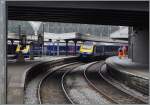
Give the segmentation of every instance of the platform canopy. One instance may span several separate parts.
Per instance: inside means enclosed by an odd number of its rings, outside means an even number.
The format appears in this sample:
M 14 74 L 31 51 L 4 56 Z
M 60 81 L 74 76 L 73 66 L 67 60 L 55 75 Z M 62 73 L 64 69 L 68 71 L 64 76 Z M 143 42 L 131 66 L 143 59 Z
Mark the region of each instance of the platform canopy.
M 98 36 L 86 34 L 76 33 L 78 32 L 63 33 L 52 33 L 44 32 L 44 40 L 45 42 L 49 42 L 50 38 L 52 41 L 60 40 L 61 41 L 88 41 L 101 42 L 116 43 L 128 43 L 127 41 L 119 40 L 114 40 L 110 38 L 101 38 Z M 6 39 L 11 40 L 19 40 L 19 35 L 14 33 L 8 33 L 8 38 Z M 34 40 L 38 40 L 38 36 L 32 35 L 27 35 L 27 40 L 30 41 Z
M 68 33 L 58 33 L 60 34 L 56 33 L 51 33 L 45 32 L 44 34 L 44 38 L 48 39 L 57 40 L 67 40 L 71 39 L 69 40 L 73 39 L 74 40 L 82 36 L 80 35 L 82 34 L 74 32 Z
M 61 34 L 55 33 L 46 33 L 45 31 L 44 35 L 44 39 L 47 40 L 51 39 L 54 40 L 61 40 L 76 41 L 89 41 L 102 42 L 106 42 L 110 43 L 108 42 L 113 43 L 113 42 L 116 43 L 120 42 L 119 43 L 121 42 L 122 43 L 127 43 L 127 41 L 118 40 L 114 40 L 109 38 L 104 39 L 106 38 L 101 38 L 97 36 L 88 34 L 83 34 L 75 32 L 67 33 L 59 33 Z

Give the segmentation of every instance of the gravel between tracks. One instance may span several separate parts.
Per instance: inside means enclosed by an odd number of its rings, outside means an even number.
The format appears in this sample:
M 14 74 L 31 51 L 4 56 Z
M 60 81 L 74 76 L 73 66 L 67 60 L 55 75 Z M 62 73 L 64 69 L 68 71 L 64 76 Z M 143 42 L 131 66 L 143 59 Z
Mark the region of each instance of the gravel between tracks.
M 136 104 L 143 103 L 140 101 L 135 99 L 129 95 L 116 88 L 110 84 L 105 81 L 98 73 L 101 63 L 97 62 L 94 62 L 90 63 L 83 65 L 80 64 L 75 66 L 67 66 L 63 68 L 60 67 L 63 65 L 55 67 L 49 70 L 54 71 L 60 68 L 61 69 L 55 72 L 51 75 L 46 78 L 46 79 L 42 84 L 42 89 L 41 94 L 42 92 L 42 100 L 44 104 L 70 104 L 70 103 L 67 98 L 69 97 L 73 102 L 73 103 L 80 104 L 111 104 L 112 102 L 107 99 L 98 91 L 99 90 L 110 97 L 117 101 L 120 104 Z M 25 96 L 24 103 L 27 104 L 38 104 L 39 102 L 37 96 L 37 91 L 38 85 L 41 80 L 41 78 L 47 73 L 42 73 L 29 82 L 25 91 Z M 87 81 L 85 77 L 84 72 L 85 69 L 87 69 L 87 75 L 88 79 L 92 82 L 98 90 L 97 90 L 91 87 L 91 86 Z M 63 79 L 63 85 L 66 92 L 65 95 L 63 89 L 61 86 L 61 82 Z M 67 73 L 66 71 L 72 71 Z M 66 72 L 66 75 L 63 74 Z M 67 96 L 66 94 L 67 92 Z
M 39 104 L 39 100 L 37 96 L 38 95 L 37 91 L 38 92 L 37 90 L 40 82 L 44 75 L 45 75 L 49 72 L 47 71 L 48 72 L 44 72 L 38 75 L 30 81 L 28 83 L 26 86 L 24 94 L 24 104 Z M 53 71 L 52 67 L 49 71 Z M 65 65 L 64 63 L 63 65 Z
M 92 88 L 89 85 L 85 79 L 83 73 L 84 69 L 85 69 L 92 64 L 94 63 L 90 63 L 85 65 L 79 66 L 79 67 L 75 69 L 71 72 L 66 75 L 64 79 L 64 83 L 65 89 L 68 95 L 74 103 L 81 104 L 110 104 L 110 102 L 108 101 L 100 94 Z
M 40 94 L 41 92 L 41 100 L 42 104 L 70 104 L 70 102 L 66 97 L 63 90 L 62 91 L 61 82 L 61 78 L 63 74 L 67 71 L 71 70 L 76 67 L 82 64 L 83 63 L 78 63 L 70 65 L 69 65 L 65 67 L 60 67 L 59 69 L 59 66 L 53 69 L 57 70 L 55 72 L 48 75 L 44 80 L 41 85 Z
M 143 103 L 143 102 L 127 94 L 113 86 L 103 79 L 98 73 L 98 71 L 102 63 L 101 61 L 101 63 L 97 63 L 89 67 L 86 72 L 87 77 L 90 82 L 102 93 L 108 96 L 110 97 L 108 98 L 110 98 L 116 102 L 120 104 L 139 104 Z
M 27 86 L 25 90 L 24 103 L 25 104 L 38 104 L 37 91 L 38 84 L 45 73 L 43 73 L 39 75 L 30 81 Z
M 129 88 L 129 87 L 122 83 L 117 80 L 116 80 L 112 77 L 110 76 L 106 68 L 106 64 L 103 64 L 101 67 L 101 71 L 100 69 L 99 73 L 102 77 L 103 75 L 103 79 L 117 88 L 122 91 L 123 91 L 131 96 L 135 97 L 135 98 L 140 100 L 145 103 L 148 103 L 149 99 L 149 97 L 148 96 L 143 94 L 139 92 L 134 90 L 134 89 Z

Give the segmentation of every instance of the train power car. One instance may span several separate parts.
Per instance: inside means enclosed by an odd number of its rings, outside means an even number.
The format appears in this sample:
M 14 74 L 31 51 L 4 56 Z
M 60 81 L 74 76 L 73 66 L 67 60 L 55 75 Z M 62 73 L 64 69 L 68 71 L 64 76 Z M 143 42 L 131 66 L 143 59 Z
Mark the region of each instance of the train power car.
M 80 48 L 80 60 L 85 60 L 83 61 L 91 60 L 99 58 L 106 58 L 108 57 L 117 55 L 118 49 L 123 46 L 126 46 L 127 48 L 127 44 L 117 43 L 111 43 L 95 42 L 87 41 L 83 43 Z
M 80 52 L 79 50 L 80 56 L 80 60 L 87 60 L 92 59 L 93 56 L 94 58 L 94 46 L 95 46 L 94 42 L 84 42 L 80 47 Z

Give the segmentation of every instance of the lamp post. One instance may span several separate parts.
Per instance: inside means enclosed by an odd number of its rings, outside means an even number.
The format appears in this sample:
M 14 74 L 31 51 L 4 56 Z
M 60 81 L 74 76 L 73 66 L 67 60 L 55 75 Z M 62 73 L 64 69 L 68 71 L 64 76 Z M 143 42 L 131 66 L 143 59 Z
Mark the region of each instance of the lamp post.
M 59 56 L 59 46 L 60 38 L 58 38 L 57 41 L 57 56 Z
M 44 55 L 44 33 L 45 29 L 44 31 L 45 25 L 44 21 L 43 24 L 43 30 L 42 28 L 43 32 L 43 38 L 42 51 L 42 55 Z

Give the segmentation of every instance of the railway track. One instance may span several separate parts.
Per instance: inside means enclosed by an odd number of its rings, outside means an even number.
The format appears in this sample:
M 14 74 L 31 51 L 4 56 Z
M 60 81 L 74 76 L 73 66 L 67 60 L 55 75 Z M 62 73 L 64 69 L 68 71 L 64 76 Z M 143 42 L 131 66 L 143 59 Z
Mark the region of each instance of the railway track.
M 74 69 L 74 70 L 66 72 L 63 76 L 62 79 L 62 86 L 64 91 L 65 89 L 65 94 L 69 100 L 70 100 L 72 104 L 110 104 L 110 102 L 109 102 L 104 98 L 106 97 L 104 97 L 98 93 L 95 89 L 91 88 L 85 79 L 84 75 L 84 71 L 87 67 L 92 65 L 95 62 L 90 63 L 85 65 L 79 66 L 79 67 Z
M 51 63 L 46 65 L 46 67 L 42 67 L 40 65 L 40 68 L 35 68 L 37 69 L 33 71 L 36 72 L 36 73 L 36 76 L 31 77 L 30 75 L 29 78 L 30 76 L 30 80 L 25 84 L 24 95 L 24 100 L 23 100 L 24 102 L 22 103 L 27 104 L 39 104 L 39 100 L 37 94 L 38 96 L 38 90 L 37 92 L 39 84 L 41 80 L 47 73 L 51 72 L 51 69 L 58 66 L 64 65 L 70 63 L 74 63 L 78 61 L 73 59 L 72 60 L 68 61 L 70 60 L 61 60 L 55 61 Z M 42 68 L 42 72 L 39 71 L 41 71 L 41 68 Z M 41 72 L 40 73 L 37 73 L 37 72 Z M 50 67 L 47 67 L 48 66 Z
M 38 94 L 39 104 L 71 104 L 72 102 L 66 98 L 65 93 L 64 95 L 65 91 L 61 86 L 62 86 L 61 83 L 62 80 L 61 79 L 64 73 L 69 71 L 83 64 L 84 63 L 76 62 L 74 63 L 72 63 L 56 67 L 51 70 L 51 72 L 47 73 L 41 80 L 38 87 Z
M 114 79 L 112 78 L 114 77 L 111 77 L 106 68 L 106 64 L 104 63 L 102 63 L 102 65 L 99 70 L 99 73 L 102 78 L 106 81 L 112 85 L 125 93 L 126 93 L 131 96 L 138 100 L 142 101 L 144 103 L 148 103 L 149 97 L 148 96 L 141 93 L 137 91 L 135 91 L 135 90 L 128 87 L 122 83 Z
M 27 94 L 25 98 L 26 98 L 24 103 L 27 104 L 31 103 L 34 104 L 113 104 L 144 104 L 145 102 L 123 91 L 119 88 L 113 85 L 105 76 L 106 76 L 102 70 L 98 68 L 101 68 L 103 64 L 103 61 L 98 62 L 100 61 L 92 62 L 87 64 L 75 61 L 71 63 L 62 63 L 59 65 L 54 66 L 47 71 L 47 72 L 42 73 L 32 80 L 29 84 L 27 89 L 26 90 Z
M 99 62 L 95 63 L 91 65 L 84 70 L 84 75 L 87 81 L 90 85 L 91 86 L 107 99 L 108 101 L 112 103 L 123 104 L 142 104 L 146 103 L 140 100 L 135 97 L 134 97 L 129 94 L 128 94 L 121 90 L 116 87 L 109 82 L 107 81 L 106 80 L 103 74 L 101 74 L 101 70 L 99 70 L 99 69 L 103 63 L 104 62 Z

